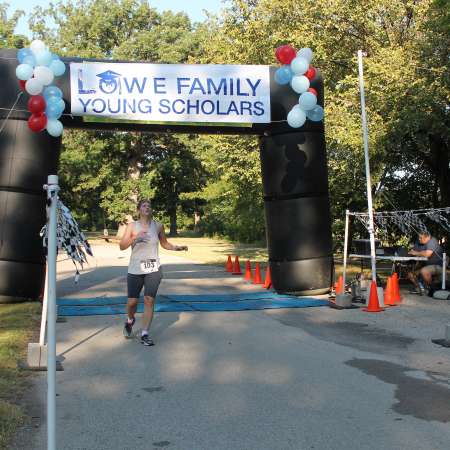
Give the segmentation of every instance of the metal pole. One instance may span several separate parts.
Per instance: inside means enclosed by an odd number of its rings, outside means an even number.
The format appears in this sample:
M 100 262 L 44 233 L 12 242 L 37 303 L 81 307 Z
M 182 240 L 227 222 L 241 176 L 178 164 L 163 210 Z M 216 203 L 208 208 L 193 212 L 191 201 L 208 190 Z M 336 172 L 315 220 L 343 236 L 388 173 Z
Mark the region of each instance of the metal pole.
M 445 290 L 446 286 L 446 254 L 444 251 L 443 255 L 442 272 L 442 284 L 441 286 L 442 290 Z
M 358 50 L 358 59 L 359 83 L 361 102 L 361 107 L 362 125 L 365 161 L 366 180 L 367 200 L 368 204 L 369 226 L 369 231 L 371 255 L 372 280 L 376 282 L 376 267 L 375 244 L 373 212 L 372 199 L 371 180 L 369 158 L 368 133 L 365 106 L 365 99 L 363 75 L 363 62 L 362 60 L 363 54 L 362 50 Z
M 344 244 L 343 265 L 343 280 L 344 292 L 345 294 L 346 278 L 346 274 L 347 258 L 348 238 L 349 218 L 349 211 L 348 209 L 346 210 L 345 227 Z
M 43 303 L 41 319 L 40 337 L 39 344 L 41 347 L 45 345 L 46 325 L 47 318 L 48 302 L 48 264 L 46 264 L 45 286 L 44 288 Z
M 55 175 L 48 175 L 48 184 L 44 187 L 47 191 L 47 197 L 50 202 L 49 211 L 48 230 L 48 245 L 47 249 L 48 253 L 47 259 L 48 275 L 48 294 L 47 347 L 47 450 L 56 450 L 56 281 L 57 229 L 57 194 L 59 189 L 58 182 L 58 177 Z

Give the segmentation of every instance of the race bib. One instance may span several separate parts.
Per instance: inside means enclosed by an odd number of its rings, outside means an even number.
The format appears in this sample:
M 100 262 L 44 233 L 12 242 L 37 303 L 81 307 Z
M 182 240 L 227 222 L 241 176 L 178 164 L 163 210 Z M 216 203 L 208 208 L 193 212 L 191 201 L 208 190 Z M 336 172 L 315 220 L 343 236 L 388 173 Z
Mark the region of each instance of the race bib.
M 147 273 L 157 272 L 159 268 L 156 259 L 148 259 L 144 260 L 140 260 L 140 267 L 142 271 L 142 272 Z

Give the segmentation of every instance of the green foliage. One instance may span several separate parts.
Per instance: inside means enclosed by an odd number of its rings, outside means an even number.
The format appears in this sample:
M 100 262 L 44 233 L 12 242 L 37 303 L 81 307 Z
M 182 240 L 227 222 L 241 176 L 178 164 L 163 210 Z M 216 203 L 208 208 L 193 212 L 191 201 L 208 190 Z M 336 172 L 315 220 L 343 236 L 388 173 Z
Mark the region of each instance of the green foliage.
M 450 205 L 449 95 L 450 79 L 448 68 L 450 41 L 450 16 L 447 0 L 258 0 L 230 0 L 222 13 L 194 26 L 184 13 L 158 12 L 143 0 L 71 0 L 35 9 L 30 22 L 36 36 L 45 39 L 58 53 L 67 55 L 171 63 L 275 64 L 274 48 L 288 42 L 297 48 L 309 46 L 315 51 L 314 65 L 321 69 L 325 83 L 326 134 L 333 230 L 336 240 L 342 240 L 344 209 L 366 210 L 366 192 L 356 51 L 365 50 L 364 69 L 374 203 L 378 210 Z M 65 134 L 61 166 L 64 195 L 84 226 L 91 228 L 119 223 L 132 213 L 137 196 L 152 196 L 159 215 L 175 234 L 178 226 L 193 227 L 193 215 L 201 217 L 200 228 L 206 233 L 247 241 L 264 239 L 264 220 L 259 158 L 255 139 L 219 136 L 201 137 L 70 131 Z M 12 31 L 21 11 L 7 21 L 3 5 L 0 29 L 1 45 L 13 45 L 15 38 Z M 46 24 L 49 17 L 57 24 L 51 30 Z
M 6 3 L 0 3 L 0 48 L 21 48 L 27 45 L 28 41 L 26 37 L 22 35 L 17 35 L 13 32 L 16 26 L 19 19 L 24 15 L 24 11 L 18 10 L 13 13 L 12 17 L 8 19 L 7 14 L 7 10 L 9 5 Z

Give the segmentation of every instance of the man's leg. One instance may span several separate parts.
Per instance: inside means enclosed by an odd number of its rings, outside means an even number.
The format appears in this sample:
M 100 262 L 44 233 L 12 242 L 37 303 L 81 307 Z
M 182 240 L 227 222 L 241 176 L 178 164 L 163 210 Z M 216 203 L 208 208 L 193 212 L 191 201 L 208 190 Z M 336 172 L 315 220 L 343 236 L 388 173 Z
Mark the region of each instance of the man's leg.
M 416 273 L 415 271 L 411 271 L 407 273 L 407 277 L 413 284 L 416 288 L 419 288 L 418 280 L 417 279 Z
M 153 318 L 154 310 L 154 298 L 150 296 L 144 296 L 144 311 L 142 321 L 142 329 L 143 333 L 145 330 L 147 333 L 149 329 Z
M 144 283 L 144 278 L 141 276 L 133 274 L 127 274 L 127 288 L 128 292 L 127 311 L 127 319 L 124 325 L 123 333 L 126 338 L 130 338 L 132 335 L 132 328 L 135 322 L 135 316 L 137 309 L 139 297 L 142 287 Z
M 127 312 L 128 318 L 130 321 L 134 321 L 135 315 L 137 310 L 138 302 L 138 298 L 128 298 L 127 305 Z
M 429 266 L 426 266 L 421 269 L 420 273 L 423 279 L 425 286 L 430 287 L 432 283 L 432 274 L 433 274 L 432 270 L 430 270 Z
M 150 326 L 153 318 L 154 306 L 154 297 L 149 296 L 144 294 L 144 311 L 142 320 L 141 343 L 147 346 L 150 346 L 154 345 L 153 340 L 149 337 L 148 332 Z

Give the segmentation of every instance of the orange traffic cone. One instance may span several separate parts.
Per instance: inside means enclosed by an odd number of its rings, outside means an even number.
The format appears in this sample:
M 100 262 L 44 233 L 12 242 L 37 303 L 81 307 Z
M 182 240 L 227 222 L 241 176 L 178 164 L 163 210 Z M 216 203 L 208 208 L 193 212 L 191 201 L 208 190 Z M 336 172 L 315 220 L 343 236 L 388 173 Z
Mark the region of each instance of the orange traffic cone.
M 399 287 L 399 283 L 398 276 L 397 272 L 394 272 L 392 279 L 393 289 L 392 287 L 393 295 L 393 300 L 397 305 L 397 303 L 401 303 L 401 299 Z
M 391 277 L 388 277 L 387 282 L 386 288 L 384 294 L 384 304 L 387 306 L 395 306 L 396 303 L 394 299 L 393 290 L 393 281 Z
M 253 279 L 253 284 L 263 284 L 262 278 L 261 275 L 260 267 L 259 263 L 255 263 L 255 273 Z
M 335 290 L 336 295 L 343 294 L 344 292 L 343 280 L 343 276 L 341 274 L 338 279 L 338 281 L 336 285 Z
M 242 275 L 241 268 L 240 270 L 240 265 L 238 256 L 235 256 L 234 267 L 232 273 L 234 275 Z
M 233 267 L 232 262 L 231 255 L 228 255 L 228 259 L 226 265 L 226 271 L 231 273 L 233 271 Z
M 244 279 L 247 280 L 251 280 L 252 278 L 251 265 L 249 260 L 247 260 L 246 263 L 246 269 Z
M 265 277 L 264 288 L 269 289 L 272 285 L 271 276 L 270 267 L 268 264 L 266 271 Z
M 376 281 L 372 281 L 370 289 L 369 303 L 367 308 L 363 308 L 363 311 L 370 312 L 379 312 L 384 311 L 384 308 L 380 308 L 379 304 Z

